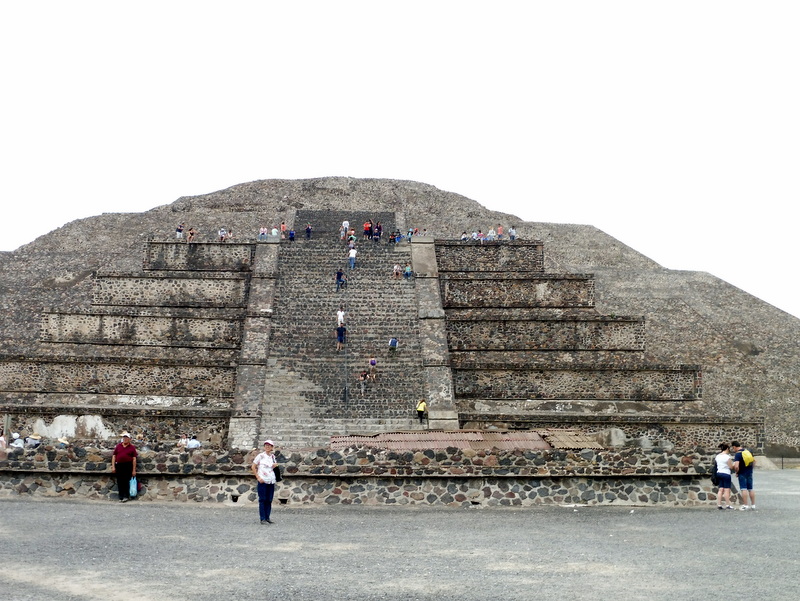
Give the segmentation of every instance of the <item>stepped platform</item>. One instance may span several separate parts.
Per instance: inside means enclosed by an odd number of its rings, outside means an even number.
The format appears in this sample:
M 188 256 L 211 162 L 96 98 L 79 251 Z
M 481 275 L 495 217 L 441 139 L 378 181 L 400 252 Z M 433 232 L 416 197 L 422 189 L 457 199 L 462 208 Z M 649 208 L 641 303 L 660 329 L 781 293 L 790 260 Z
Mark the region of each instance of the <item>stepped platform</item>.
M 252 242 L 147 242 L 141 272 L 95 272 L 91 307 L 66 311 L 51 307 L 42 310 L 39 356 L 0 358 L 0 401 L 8 411 L 44 429 L 67 409 L 75 416 L 174 439 L 189 424 L 202 424 L 201 436 L 229 448 L 251 448 L 268 436 L 285 449 L 324 447 L 333 436 L 440 428 L 530 429 L 568 424 L 583 431 L 616 423 L 634 435 L 658 424 L 678 423 L 685 431 L 680 440 L 696 442 L 710 425 L 702 420 L 702 373 L 698 365 L 657 365 L 646 358 L 646 321 L 640 316 L 600 315 L 595 309 L 594 275 L 546 273 L 542 241 L 467 242 L 420 237 L 389 244 L 388 233 L 405 229 L 404 216 L 390 212 L 298 210 L 288 222 L 298 232 L 294 242 L 279 236 Z M 354 270 L 347 267 L 347 244 L 339 235 L 344 219 L 354 228 L 358 253 Z M 344 310 L 348 342 L 337 351 L 335 332 L 338 310 Z M 364 239 L 362 224 L 369 220 L 383 225 L 382 240 Z M 414 408 L 421 397 L 428 400 L 430 422 L 420 425 Z M 373 357 L 377 360 L 377 377 L 361 387 L 359 377 Z M 393 265 L 411 264 L 416 277 L 394 279 Z M 348 277 L 348 286 L 336 291 L 335 272 L 341 267 Z M 399 338 L 399 350 L 390 353 L 388 340 Z M 312 224 L 312 236 L 305 237 L 305 224 Z

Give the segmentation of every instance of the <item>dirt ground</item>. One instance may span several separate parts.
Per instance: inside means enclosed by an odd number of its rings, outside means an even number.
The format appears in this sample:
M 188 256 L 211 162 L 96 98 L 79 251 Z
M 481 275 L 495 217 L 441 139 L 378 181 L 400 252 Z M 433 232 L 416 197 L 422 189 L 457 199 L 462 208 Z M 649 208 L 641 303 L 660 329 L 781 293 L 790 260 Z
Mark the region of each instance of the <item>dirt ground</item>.
M 0 499 L 0 596 L 13 601 L 112 601 L 281 599 L 286 600 L 352 599 L 365 600 L 607 599 L 656 600 L 735 598 L 788 600 L 800 598 L 800 470 L 756 471 L 758 511 L 718 511 L 714 508 L 559 507 L 454 509 L 430 507 L 274 506 L 274 525 L 260 525 L 256 506 L 133 502 L 125 504 L 74 500 L 17 498 Z

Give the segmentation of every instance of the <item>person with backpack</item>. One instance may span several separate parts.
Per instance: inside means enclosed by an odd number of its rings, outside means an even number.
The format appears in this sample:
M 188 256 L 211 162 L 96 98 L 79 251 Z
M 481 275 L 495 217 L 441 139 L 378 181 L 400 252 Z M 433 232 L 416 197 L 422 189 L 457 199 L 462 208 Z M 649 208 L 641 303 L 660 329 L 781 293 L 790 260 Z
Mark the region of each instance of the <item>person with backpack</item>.
M 741 505 L 740 510 L 748 510 L 748 499 L 749 501 L 749 510 L 756 510 L 755 497 L 755 492 L 753 489 L 753 472 L 755 463 L 755 459 L 752 452 L 740 445 L 738 441 L 731 442 L 731 449 L 735 454 L 733 461 L 733 468 L 738 476 L 738 480 L 741 496 Z
M 716 467 L 718 483 L 717 506 L 719 510 L 730 509 L 734 509 L 730 504 L 731 482 L 731 470 L 733 466 L 733 462 L 729 452 L 730 446 L 726 443 L 719 444 L 720 453 L 715 456 L 714 460 Z

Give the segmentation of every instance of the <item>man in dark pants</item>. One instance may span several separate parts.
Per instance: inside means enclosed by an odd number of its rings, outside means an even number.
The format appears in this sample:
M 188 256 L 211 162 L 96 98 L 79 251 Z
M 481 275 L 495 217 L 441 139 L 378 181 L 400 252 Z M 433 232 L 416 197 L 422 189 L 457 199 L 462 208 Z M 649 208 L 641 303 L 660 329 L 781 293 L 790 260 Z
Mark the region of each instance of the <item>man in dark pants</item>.
M 131 438 L 129 432 L 123 432 L 121 436 L 123 441 L 117 444 L 112 454 L 111 471 L 116 474 L 117 485 L 118 489 L 119 501 L 123 503 L 130 501 L 130 481 L 132 477 L 136 476 L 136 465 L 138 454 L 136 447 L 131 442 Z
M 271 507 L 274 496 L 276 481 L 275 468 L 277 464 L 276 458 L 274 454 L 274 443 L 270 440 L 264 440 L 264 451 L 255 457 L 254 461 L 251 465 L 251 469 L 258 482 L 257 488 L 259 503 L 260 520 L 261 524 L 273 524 L 270 518 L 271 514 Z
M 337 338 L 337 342 L 336 349 L 337 352 L 343 349 L 346 343 L 346 339 L 347 331 L 346 327 L 342 324 L 337 327 L 335 333 Z

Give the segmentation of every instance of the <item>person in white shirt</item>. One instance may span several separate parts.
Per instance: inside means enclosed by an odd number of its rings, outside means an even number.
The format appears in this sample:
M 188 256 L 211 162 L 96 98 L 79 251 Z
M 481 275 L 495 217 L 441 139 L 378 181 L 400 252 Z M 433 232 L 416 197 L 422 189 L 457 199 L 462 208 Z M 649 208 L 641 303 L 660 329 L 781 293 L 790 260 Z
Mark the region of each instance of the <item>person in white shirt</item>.
M 337 325 L 340 326 L 344 324 L 345 320 L 345 311 L 343 306 L 340 306 L 339 310 L 337 312 Z
M 187 450 L 188 449 L 196 449 L 201 447 L 201 443 L 197 439 L 196 435 L 193 435 L 188 441 L 186 445 Z
M 357 251 L 354 247 L 349 250 L 348 257 L 349 261 L 350 269 L 354 269 L 355 267 L 355 263 L 356 259 Z
M 730 503 L 731 483 L 731 470 L 733 463 L 731 456 L 728 451 L 730 447 L 726 442 L 719 445 L 720 452 L 714 459 L 716 465 L 719 491 L 717 497 L 717 505 L 719 510 L 728 509 L 733 509 Z
M 264 446 L 264 451 L 256 456 L 251 466 L 252 471 L 258 482 L 257 488 L 259 500 L 259 511 L 261 524 L 273 524 L 270 518 L 272 501 L 274 497 L 276 478 L 274 469 L 277 463 L 274 453 L 274 443 L 270 440 L 265 440 L 263 444 Z

